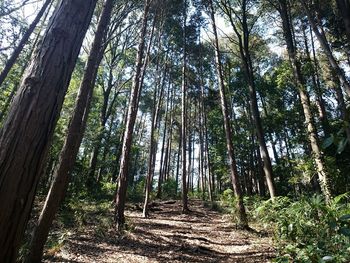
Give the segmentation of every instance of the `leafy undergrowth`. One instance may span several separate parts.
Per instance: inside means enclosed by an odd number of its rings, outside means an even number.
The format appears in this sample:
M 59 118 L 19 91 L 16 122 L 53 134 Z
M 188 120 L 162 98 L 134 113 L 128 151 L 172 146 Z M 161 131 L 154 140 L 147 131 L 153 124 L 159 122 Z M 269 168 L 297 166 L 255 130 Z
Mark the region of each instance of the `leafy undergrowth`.
M 244 199 L 248 211 L 249 217 L 259 224 L 264 226 L 266 232 L 273 234 L 275 246 L 278 253 L 275 262 L 332 262 L 336 263 L 345 262 L 350 262 L 350 213 L 349 194 L 344 194 L 335 198 L 327 205 L 321 196 L 303 197 L 298 200 L 293 200 L 287 197 L 277 197 L 274 201 L 270 200 L 263 200 L 257 197 Z M 220 204 L 226 211 L 230 211 L 234 218 L 236 213 L 233 205 L 235 201 L 231 190 L 227 190 L 222 194 Z

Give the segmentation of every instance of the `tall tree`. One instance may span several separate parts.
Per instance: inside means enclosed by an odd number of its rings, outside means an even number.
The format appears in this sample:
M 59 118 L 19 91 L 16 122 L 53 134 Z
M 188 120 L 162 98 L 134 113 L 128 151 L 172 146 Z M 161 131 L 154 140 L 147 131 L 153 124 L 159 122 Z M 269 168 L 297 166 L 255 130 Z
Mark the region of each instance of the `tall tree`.
M 34 231 L 30 245 L 29 253 L 25 262 L 40 262 L 43 253 L 43 249 L 49 233 L 50 227 L 68 188 L 69 174 L 75 162 L 83 136 L 90 107 L 92 94 L 95 83 L 96 76 L 98 68 L 103 56 L 104 50 L 106 46 L 103 42 L 105 38 L 108 26 L 111 16 L 113 8 L 114 0 L 106 0 L 103 9 L 89 56 L 86 65 L 84 75 L 77 98 L 74 111 L 68 129 L 64 145 L 60 153 L 59 162 L 54 173 L 54 179 L 46 199 L 45 203 Z
M 304 114 L 305 121 L 308 134 L 308 137 L 312 151 L 314 161 L 316 165 L 318 176 L 319 181 L 324 195 L 327 201 L 329 201 L 331 197 L 328 174 L 325 166 L 323 154 L 320 147 L 318 137 L 314 123 L 311 108 L 309 96 L 305 86 L 304 78 L 302 74 L 301 68 L 301 64 L 297 56 L 297 50 L 295 46 L 292 31 L 292 22 L 291 18 L 289 14 L 287 0 L 279 0 L 278 3 L 277 10 L 279 11 L 282 21 L 282 26 L 285 40 L 287 45 L 287 49 L 290 61 L 292 65 L 295 78 L 295 84 L 298 90 Z
M 242 61 L 244 73 L 249 90 L 249 98 L 252 115 L 256 131 L 258 142 L 261 150 L 261 156 L 263 160 L 263 167 L 271 199 L 276 196 L 276 191 L 274 183 L 273 171 L 271 161 L 266 143 L 264 130 L 262 124 L 257 100 L 257 96 L 253 65 L 250 48 L 251 31 L 256 20 L 257 19 L 253 18 L 251 24 L 248 24 L 248 20 L 250 16 L 249 12 L 249 8 L 252 7 L 252 1 L 248 0 L 234 1 L 238 8 L 238 12 L 234 6 L 233 8 L 231 1 L 225 0 L 221 0 L 220 7 L 227 17 L 234 32 L 237 38 L 240 57 Z M 235 17 L 238 22 L 233 21 Z
M 233 143 L 232 138 L 232 134 L 226 97 L 225 87 L 222 68 L 221 57 L 219 48 L 219 44 L 216 24 L 215 19 L 215 14 L 213 5 L 212 0 L 208 2 L 211 21 L 214 34 L 215 58 L 217 74 L 219 88 L 221 100 L 221 106 L 223 117 L 226 140 L 227 151 L 229 156 L 231 179 L 235 195 L 237 199 L 236 205 L 239 217 L 239 224 L 244 228 L 248 228 L 248 221 L 245 209 L 243 202 L 243 197 L 241 191 L 241 187 L 237 169 L 236 161 Z
M 62 0 L 57 7 L 48 26 L 42 41 L 34 54 L 31 64 L 23 78 L 22 83 L 13 101 L 8 115 L 3 127 L 0 132 L 0 197 L 3 201 L 0 205 L 0 219 L 0 262 L 15 262 L 20 244 L 22 240 L 25 227 L 31 211 L 37 186 L 63 101 L 79 52 L 96 4 L 96 0 Z
M 187 60 L 186 51 L 187 53 L 186 46 L 186 33 L 187 7 L 187 0 L 185 0 L 183 10 L 183 34 L 182 38 L 183 40 L 183 44 L 182 75 L 182 81 L 181 90 L 182 94 L 181 103 L 181 143 L 181 151 L 182 161 L 181 163 L 182 167 L 181 172 L 182 170 L 182 211 L 187 213 L 188 209 L 187 182 L 186 184 L 187 176 L 186 156 L 187 144 L 187 113 L 186 100 L 187 96 L 186 95 L 187 91 L 186 86 L 186 80 Z
M 131 145 L 132 143 L 133 133 L 138 107 L 140 88 L 140 77 L 142 74 L 143 59 L 145 44 L 145 39 L 147 31 L 147 24 L 149 13 L 150 8 L 151 0 L 145 0 L 144 5 L 143 16 L 142 21 L 142 25 L 136 59 L 135 70 L 129 103 L 128 113 L 127 118 L 123 141 L 122 152 L 120 163 L 118 182 L 118 186 L 116 195 L 115 200 L 115 220 L 117 228 L 120 230 L 123 228 L 125 221 L 125 217 L 124 213 L 125 207 L 129 165 Z

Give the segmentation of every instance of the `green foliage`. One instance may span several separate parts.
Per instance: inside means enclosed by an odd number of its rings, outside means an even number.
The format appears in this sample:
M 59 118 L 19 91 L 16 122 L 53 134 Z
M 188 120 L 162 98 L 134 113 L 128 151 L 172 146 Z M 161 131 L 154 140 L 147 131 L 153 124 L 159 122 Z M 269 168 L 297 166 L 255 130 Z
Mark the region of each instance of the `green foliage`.
M 274 201 L 270 200 L 262 202 L 255 210 L 254 215 L 257 220 L 265 223 L 269 229 L 272 223 L 276 245 L 278 250 L 278 256 L 275 262 L 349 262 L 350 258 L 350 251 L 349 247 L 350 241 L 350 206 L 347 202 L 349 198 L 349 194 L 344 194 L 333 199 L 333 200 L 328 206 L 321 196 L 305 197 L 298 201 L 294 201 L 286 197 L 278 197 Z
M 179 197 L 179 193 L 177 193 L 177 184 L 175 179 L 173 178 L 169 178 L 169 179 L 164 182 L 163 181 L 162 192 L 162 198 L 167 199 L 174 199 Z
M 144 200 L 144 194 L 146 179 L 145 177 L 141 177 L 135 182 L 134 182 L 133 186 L 128 187 L 127 193 L 127 197 L 129 201 L 134 202 L 143 202 Z

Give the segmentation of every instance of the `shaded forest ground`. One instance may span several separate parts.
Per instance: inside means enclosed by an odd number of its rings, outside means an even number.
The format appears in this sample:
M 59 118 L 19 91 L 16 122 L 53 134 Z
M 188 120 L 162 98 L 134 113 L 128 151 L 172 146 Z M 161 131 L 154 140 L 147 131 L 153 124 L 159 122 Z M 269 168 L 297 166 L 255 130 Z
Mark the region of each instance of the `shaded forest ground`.
M 119 236 L 113 229 L 112 210 L 105 210 L 101 207 L 91 206 L 80 215 L 74 215 L 82 221 L 78 226 L 74 223 L 69 231 L 62 234 L 57 225 L 55 234 L 65 241 L 50 248 L 46 253 L 45 262 L 183 262 L 270 262 L 274 254 L 271 238 L 261 236 L 254 232 L 236 230 L 229 216 L 206 207 L 202 201 L 196 200 L 190 200 L 191 214 L 181 214 L 181 207 L 179 202 L 164 202 L 154 207 L 149 220 L 141 217 L 142 213 L 138 206 L 130 205 L 127 210 L 127 218 L 128 230 Z

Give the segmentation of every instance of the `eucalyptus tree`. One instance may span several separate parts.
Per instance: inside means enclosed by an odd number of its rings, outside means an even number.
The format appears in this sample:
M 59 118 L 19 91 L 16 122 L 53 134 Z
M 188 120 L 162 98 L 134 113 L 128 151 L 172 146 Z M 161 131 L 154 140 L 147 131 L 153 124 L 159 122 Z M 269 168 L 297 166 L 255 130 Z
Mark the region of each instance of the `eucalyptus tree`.
M 248 228 L 248 221 L 243 201 L 243 198 L 241 190 L 237 168 L 234 148 L 232 140 L 232 135 L 231 126 L 229 118 L 229 114 L 227 105 L 227 101 L 223 74 L 221 58 L 219 47 L 219 43 L 216 23 L 215 20 L 215 14 L 213 4 L 211 0 L 208 3 L 211 21 L 214 34 L 215 58 L 218 82 L 221 100 L 221 106 L 224 124 L 224 128 L 226 137 L 226 142 L 227 150 L 229 157 L 231 177 L 233 187 L 235 195 L 237 199 L 237 203 L 236 205 L 238 213 L 239 220 L 239 224 L 244 228 Z
M 131 90 L 129 104 L 127 117 L 123 140 L 122 153 L 120 160 L 120 164 L 117 190 L 115 198 L 115 210 L 114 214 L 116 226 L 120 231 L 123 227 L 125 222 L 125 217 L 124 213 L 125 207 L 127 186 L 128 174 L 128 170 L 130 158 L 130 153 L 133 135 L 133 133 L 138 107 L 139 100 L 138 100 L 141 87 L 140 84 L 140 78 L 142 74 L 143 59 L 145 51 L 145 39 L 147 30 L 151 0 L 145 0 L 143 13 L 142 20 L 142 26 L 141 28 L 139 42 L 137 50 L 137 55 L 135 63 L 135 71 L 133 79 L 132 89 Z
M 303 109 L 305 121 L 308 137 L 312 151 L 314 161 L 316 165 L 318 176 L 322 191 L 327 201 L 329 201 L 331 197 L 329 182 L 329 175 L 326 168 L 322 151 L 320 147 L 319 140 L 316 129 L 314 124 L 313 115 L 311 110 L 310 101 L 309 95 L 306 89 L 304 76 L 301 70 L 301 63 L 297 55 L 298 51 L 295 45 L 295 40 L 293 36 L 292 29 L 292 17 L 290 17 L 290 13 L 289 6 L 286 0 L 279 0 L 274 6 L 278 11 L 280 15 L 282 22 L 282 26 L 285 40 L 287 45 L 287 49 L 290 61 L 292 65 L 295 78 L 295 84 L 297 89 L 298 89 L 301 102 Z
M 6 120 L 0 132 L 0 198 L 5 201 L 0 205 L 1 210 L 0 219 L 0 262 L 15 262 L 20 244 L 22 240 L 25 227 L 31 211 L 36 190 L 53 133 L 74 66 L 97 1 L 96 0 L 72 1 L 62 0 L 53 14 L 42 41 L 35 51 L 31 64 L 23 78 L 19 89 L 12 103 Z
M 240 58 L 241 58 L 244 71 L 249 90 L 249 100 L 254 123 L 263 161 L 263 165 L 269 192 L 272 199 L 276 196 L 273 172 L 271 161 L 265 139 L 265 135 L 261 120 L 257 99 L 256 87 L 253 62 L 251 55 L 251 40 L 252 31 L 257 20 L 259 14 L 252 14 L 253 10 L 256 6 L 254 1 L 246 0 L 239 1 L 221 0 L 219 3 L 219 7 L 229 22 L 233 30 L 236 37 L 234 41 L 238 44 Z

